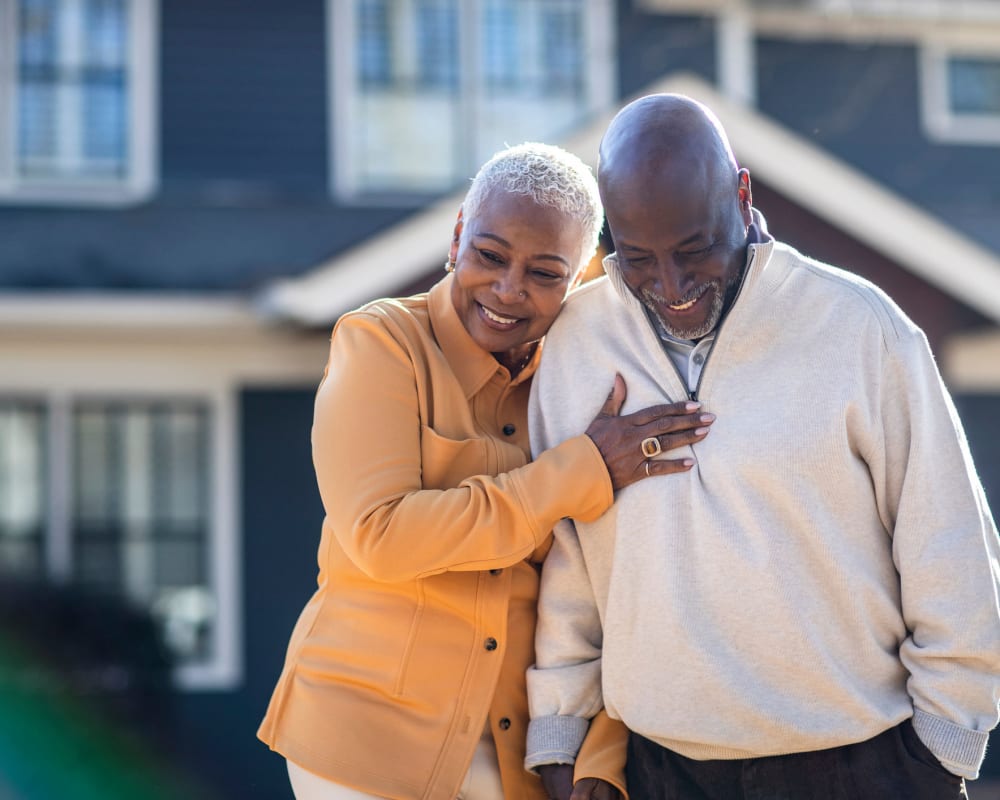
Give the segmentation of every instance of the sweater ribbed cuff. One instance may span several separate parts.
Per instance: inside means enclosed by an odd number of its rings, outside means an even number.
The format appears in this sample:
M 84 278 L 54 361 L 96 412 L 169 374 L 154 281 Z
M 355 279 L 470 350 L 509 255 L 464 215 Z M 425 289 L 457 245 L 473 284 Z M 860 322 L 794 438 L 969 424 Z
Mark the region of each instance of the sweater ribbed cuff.
M 949 772 L 971 780 L 977 779 L 984 758 L 989 734 L 969 729 L 915 708 L 913 720 L 913 727 L 920 739 Z
M 589 727 L 589 720 L 579 717 L 554 715 L 532 719 L 528 726 L 525 766 L 529 771 L 536 771 L 537 767 L 549 764 L 574 764 L 578 753 Z

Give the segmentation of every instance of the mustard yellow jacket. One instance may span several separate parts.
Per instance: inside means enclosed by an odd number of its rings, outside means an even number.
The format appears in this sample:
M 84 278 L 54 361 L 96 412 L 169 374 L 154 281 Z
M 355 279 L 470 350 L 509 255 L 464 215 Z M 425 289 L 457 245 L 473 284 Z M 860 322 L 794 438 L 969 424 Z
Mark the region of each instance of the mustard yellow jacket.
M 488 718 L 496 744 L 506 797 L 545 799 L 539 779 L 523 768 L 528 713 L 524 670 L 534 662 L 533 641 L 539 566 L 551 542 L 550 529 L 561 516 L 595 520 L 612 504 L 612 486 L 601 456 L 588 436 L 573 438 L 530 463 L 526 416 L 530 380 L 539 356 L 515 379 L 470 338 L 450 302 L 450 275 L 424 296 L 379 301 L 344 316 L 334 328 L 328 365 L 317 395 L 312 438 L 315 470 L 326 514 L 318 554 L 318 586 L 292 633 L 284 667 L 258 735 L 273 749 L 315 773 L 362 791 L 388 797 L 451 800 L 457 793 Z M 595 720 L 576 771 L 623 785 L 624 740 L 620 726 L 602 715 Z

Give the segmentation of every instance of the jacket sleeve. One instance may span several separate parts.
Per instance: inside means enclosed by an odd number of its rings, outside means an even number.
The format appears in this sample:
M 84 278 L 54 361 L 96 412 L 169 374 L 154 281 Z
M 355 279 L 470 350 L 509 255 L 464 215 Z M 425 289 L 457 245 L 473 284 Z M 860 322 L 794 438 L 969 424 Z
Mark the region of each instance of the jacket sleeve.
M 957 414 L 938 372 L 924 335 L 905 319 L 887 333 L 877 412 L 883 440 L 869 459 L 880 514 L 892 538 L 893 557 L 900 577 L 902 611 L 908 633 L 900 647 L 900 658 L 910 674 L 907 687 L 914 703 L 914 727 L 920 738 L 950 772 L 969 778 L 976 777 L 983 759 L 989 731 L 997 724 L 1000 693 L 1000 611 L 998 589 L 1000 554 L 997 532 Z
M 343 317 L 334 331 L 328 370 L 317 394 L 312 435 L 314 466 L 329 526 L 352 561 L 375 580 L 402 581 L 451 570 L 479 570 L 509 566 L 527 557 L 543 542 L 558 519 L 571 514 L 588 518 L 599 516 L 612 502 L 611 482 L 598 449 L 587 436 L 579 436 L 547 452 L 528 465 L 500 475 L 472 475 L 453 489 L 423 490 L 421 480 L 421 426 L 413 362 L 407 350 L 376 315 L 361 312 Z
M 574 782 L 587 778 L 599 778 L 615 786 L 621 793 L 624 800 L 628 800 L 625 770 L 629 732 L 624 723 L 610 718 L 602 709 L 591 721 L 589 728 L 575 763 Z

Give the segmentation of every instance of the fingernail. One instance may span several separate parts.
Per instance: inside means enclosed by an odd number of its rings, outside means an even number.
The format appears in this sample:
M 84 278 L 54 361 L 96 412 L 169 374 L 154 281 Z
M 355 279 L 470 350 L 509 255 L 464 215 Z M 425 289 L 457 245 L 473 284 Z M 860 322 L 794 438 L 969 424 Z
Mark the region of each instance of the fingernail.
M 695 463 L 694 460 L 690 459 L 683 459 L 682 462 L 683 466 L 687 468 L 693 467 Z
M 709 428 L 705 427 L 701 427 L 703 428 L 698 428 L 694 430 L 694 434 L 700 436 L 707 434 L 709 432 Z
M 711 422 L 715 420 L 717 416 L 712 413 L 706 413 L 699 416 L 699 421 L 704 422 Z
M 701 403 L 694 401 L 687 401 L 684 407 L 686 411 L 691 412 L 695 411 L 701 407 Z

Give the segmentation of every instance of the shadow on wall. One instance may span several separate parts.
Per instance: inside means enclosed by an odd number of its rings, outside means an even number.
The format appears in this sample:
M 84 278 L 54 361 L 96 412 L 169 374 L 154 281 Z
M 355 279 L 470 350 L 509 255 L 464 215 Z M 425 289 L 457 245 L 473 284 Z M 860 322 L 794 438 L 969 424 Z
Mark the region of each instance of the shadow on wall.
M 171 720 L 171 662 L 154 622 L 146 613 L 126 605 L 122 600 L 74 587 L 12 580 L 0 575 L 0 796 L 6 800 L 133 800 L 176 800 L 182 798 L 209 800 L 210 796 L 178 762 Z

